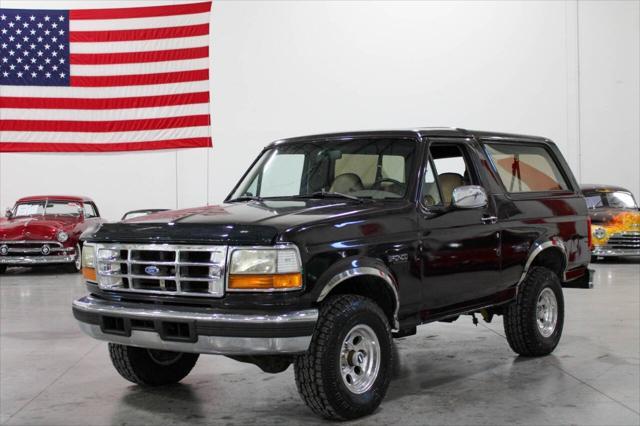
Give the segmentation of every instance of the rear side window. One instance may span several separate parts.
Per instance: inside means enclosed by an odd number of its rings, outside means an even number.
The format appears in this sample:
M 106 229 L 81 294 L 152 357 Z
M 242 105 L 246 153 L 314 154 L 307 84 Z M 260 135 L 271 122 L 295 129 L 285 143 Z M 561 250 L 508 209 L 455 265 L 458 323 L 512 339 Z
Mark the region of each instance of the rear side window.
M 98 216 L 95 207 L 90 203 L 84 203 L 84 207 L 85 217 L 88 218 L 93 218 Z
M 537 146 L 514 144 L 504 144 L 485 144 L 486 150 L 490 157 L 506 190 L 511 193 L 549 191 L 561 191 L 570 189 L 564 177 L 552 157 L 551 153 L 541 146 Z

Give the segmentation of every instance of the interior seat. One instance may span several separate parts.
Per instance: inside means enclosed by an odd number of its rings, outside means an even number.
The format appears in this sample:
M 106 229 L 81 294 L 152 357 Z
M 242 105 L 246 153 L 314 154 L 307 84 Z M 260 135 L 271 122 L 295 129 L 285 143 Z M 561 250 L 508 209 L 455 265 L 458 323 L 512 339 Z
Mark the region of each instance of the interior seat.
M 329 191 L 332 192 L 346 193 L 363 190 L 364 186 L 362 181 L 358 175 L 354 173 L 345 173 L 335 177 Z
M 445 206 L 451 205 L 452 200 L 452 194 L 454 189 L 464 185 L 464 180 L 462 176 L 456 173 L 443 173 L 438 175 L 439 180 L 443 198 L 443 202 Z

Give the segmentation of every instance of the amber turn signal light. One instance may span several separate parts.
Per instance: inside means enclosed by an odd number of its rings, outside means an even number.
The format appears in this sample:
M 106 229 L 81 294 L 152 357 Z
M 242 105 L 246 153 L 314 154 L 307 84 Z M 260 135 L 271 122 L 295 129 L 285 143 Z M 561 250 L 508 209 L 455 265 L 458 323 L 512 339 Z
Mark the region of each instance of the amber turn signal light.
M 93 268 L 82 267 L 82 271 L 83 275 L 86 280 L 92 281 L 96 282 L 97 280 L 96 270 Z
M 302 277 L 300 273 L 291 273 L 289 274 L 236 274 L 230 275 L 228 287 L 230 289 L 243 290 L 257 290 L 280 289 L 290 289 L 301 288 L 302 284 Z

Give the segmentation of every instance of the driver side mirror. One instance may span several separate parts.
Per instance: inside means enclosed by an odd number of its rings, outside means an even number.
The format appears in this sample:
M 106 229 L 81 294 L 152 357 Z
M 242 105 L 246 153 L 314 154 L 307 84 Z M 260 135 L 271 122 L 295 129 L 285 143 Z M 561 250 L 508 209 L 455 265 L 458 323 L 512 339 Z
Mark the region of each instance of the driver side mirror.
M 470 209 L 483 207 L 488 204 L 488 199 L 487 194 L 483 187 L 475 185 L 469 185 L 467 186 L 461 186 L 454 189 L 452 195 L 452 204 L 459 208 Z
M 5 215 L 7 218 L 11 218 L 13 216 L 12 211 L 13 210 L 9 207 L 7 207 L 5 211 Z

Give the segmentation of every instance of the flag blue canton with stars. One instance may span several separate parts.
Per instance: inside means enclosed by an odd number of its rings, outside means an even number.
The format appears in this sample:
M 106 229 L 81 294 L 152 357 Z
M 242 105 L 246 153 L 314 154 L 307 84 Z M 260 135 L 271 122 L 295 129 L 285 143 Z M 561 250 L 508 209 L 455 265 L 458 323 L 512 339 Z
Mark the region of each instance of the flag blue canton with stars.
M 70 86 L 69 19 L 68 10 L 36 10 L 0 9 L 0 85 L 64 86 Z

